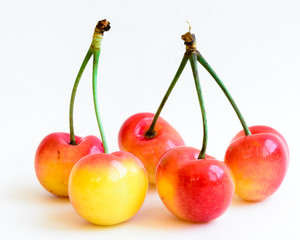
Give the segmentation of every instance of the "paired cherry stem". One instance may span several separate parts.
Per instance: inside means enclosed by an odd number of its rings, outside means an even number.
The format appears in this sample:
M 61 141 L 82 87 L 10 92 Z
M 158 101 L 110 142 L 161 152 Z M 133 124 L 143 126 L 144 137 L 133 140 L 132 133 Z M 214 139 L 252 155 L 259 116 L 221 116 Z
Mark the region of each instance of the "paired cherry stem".
M 203 136 L 202 147 L 198 159 L 204 159 L 206 151 L 208 138 L 207 121 L 203 97 L 201 89 L 197 65 L 197 61 L 208 71 L 222 90 L 234 109 L 244 129 L 245 135 L 252 135 L 242 115 L 232 97 L 223 83 L 211 67 L 203 57 L 196 49 L 196 42 L 195 35 L 190 33 L 190 31 L 182 36 L 182 38 L 185 42 L 186 47 L 186 51 L 178 69 L 166 93 L 163 98 L 149 128 L 145 133 L 145 137 L 152 138 L 156 136 L 155 126 L 159 116 L 167 100 L 178 80 L 188 61 L 190 61 L 197 93 L 202 115 L 203 129 Z M 73 116 L 75 97 L 80 80 L 86 66 L 92 55 L 93 57 L 93 95 L 94 107 L 98 125 L 105 153 L 108 153 L 108 150 L 104 133 L 100 117 L 97 95 L 97 77 L 99 58 L 101 49 L 100 47 L 102 38 L 104 32 L 110 30 L 110 23 L 106 20 L 102 20 L 96 25 L 91 45 L 84 59 L 77 76 L 72 90 L 69 113 L 70 139 L 70 145 L 77 145 L 75 137 L 74 129 Z
M 145 137 L 152 138 L 156 136 L 155 127 L 156 123 L 161 112 L 169 96 L 177 82 L 182 72 L 185 67 L 188 60 L 190 61 L 191 66 L 193 74 L 195 85 L 197 92 L 199 103 L 201 109 L 203 126 L 203 136 L 202 147 L 198 159 L 204 159 L 206 151 L 208 138 L 207 123 L 205 108 L 199 78 L 198 70 L 197 65 L 197 61 L 208 71 L 222 90 L 234 109 L 244 129 L 245 135 L 252 135 L 242 115 L 233 99 L 227 89 L 223 83 L 211 67 L 203 57 L 196 49 L 196 42 L 195 35 L 190 33 L 190 31 L 182 36 L 182 38 L 185 42 L 186 47 L 186 51 L 178 69 L 157 111 L 149 128 L 145 133 Z
M 74 105 L 76 92 L 83 72 L 92 55 L 93 55 L 93 95 L 94 107 L 98 125 L 103 145 L 104 151 L 106 153 L 108 153 L 108 149 L 100 117 L 99 110 L 97 95 L 97 84 L 98 66 L 100 53 L 101 49 L 100 47 L 104 32 L 110 30 L 110 24 L 107 20 L 103 20 L 98 22 L 95 28 L 92 42 L 84 59 L 77 76 L 75 82 L 73 86 L 71 97 L 69 112 L 70 139 L 70 145 L 77 145 L 75 137 L 74 129 L 73 116 Z

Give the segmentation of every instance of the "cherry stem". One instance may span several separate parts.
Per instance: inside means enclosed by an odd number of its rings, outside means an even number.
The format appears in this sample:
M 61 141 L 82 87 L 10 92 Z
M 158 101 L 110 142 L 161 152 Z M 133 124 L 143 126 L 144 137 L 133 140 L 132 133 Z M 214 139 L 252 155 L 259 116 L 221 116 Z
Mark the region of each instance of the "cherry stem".
M 86 55 L 78 73 L 73 87 L 71 96 L 69 112 L 69 116 L 70 138 L 70 145 L 77 145 L 74 131 L 73 114 L 75 98 L 76 92 L 82 75 L 84 71 L 86 66 L 90 59 L 92 55 L 94 55 L 93 74 L 93 90 L 94 104 L 96 115 L 105 152 L 107 152 L 107 148 L 105 138 L 103 132 L 102 125 L 101 125 L 97 103 L 97 71 L 100 52 L 100 46 L 103 35 L 104 32 L 110 30 L 110 23 L 105 19 L 98 22 L 94 30 L 93 40 L 89 49 Z
M 189 58 L 193 74 L 195 84 L 197 92 L 199 103 L 201 110 L 202 115 L 203 131 L 203 137 L 202 146 L 198 159 L 205 159 L 205 155 L 207 146 L 208 138 L 208 134 L 207 121 L 206 114 L 203 97 L 200 84 L 198 71 L 197 62 L 197 58 L 196 53 L 193 53 Z
M 82 74 L 86 66 L 90 59 L 93 54 L 93 51 L 90 47 L 85 57 L 77 75 L 75 82 L 73 86 L 70 103 L 69 114 L 69 118 L 70 136 L 70 144 L 73 145 L 77 145 L 75 137 L 74 129 L 73 114 L 75 98 L 76 93 Z
M 198 52 L 197 53 L 197 59 L 200 64 L 207 70 L 214 79 L 219 86 L 222 90 L 231 104 L 237 115 L 243 127 L 243 129 L 245 133 L 245 135 L 251 135 L 251 133 L 240 111 L 232 97 L 227 89 L 223 83 L 215 72 L 207 62 L 202 55 Z
M 177 82 L 182 72 L 185 67 L 188 60 L 188 58 L 185 54 L 176 73 L 168 89 L 163 98 L 155 115 L 149 128 L 145 133 L 145 137 L 150 138 L 152 138 L 156 136 L 155 126 L 159 116 L 169 96 Z
M 93 55 L 93 93 L 94 107 L 98 125 L 102 141 L 104 150 L 104 153 L 108 153 L 108 149 L 104 132 L 100 117 L 98 103 L 97 95 L 98 97 L 97 90 L 97 76 L 99 59 L 100 53 L 100 49 L 95 49 Z

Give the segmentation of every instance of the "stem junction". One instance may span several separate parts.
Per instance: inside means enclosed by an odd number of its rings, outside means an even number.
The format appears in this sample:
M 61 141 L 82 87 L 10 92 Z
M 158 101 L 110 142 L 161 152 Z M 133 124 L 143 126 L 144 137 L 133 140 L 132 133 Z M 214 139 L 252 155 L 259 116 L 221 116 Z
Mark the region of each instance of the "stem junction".
M 242 115 L 230 94 L 225 86 L 214 71 L 199 52 L 197 51 L 196 46 L 196 40 L 195 35 L 190 33 L 191 27 L 190 25 L 189 31 L 181 37 L 184 42 L 186 46 L 186 51 L 179 67 L 174 78 L 171 83 L 157 111 L 149 128 L 145 133 L 145 137 L 152 138 L 156 136 L 155 127 L 158 118 L 168 98 L 179 78 L 182 72 L 185 67 L 188 60 L 190 61 L 191 66 L 193 74 L 195 85 L 197 91 L 198 99 L 201 110 L 202 115 L 203 131 L 203 136 L 202 147 L 198 159 L 204 159 L 206 151 L 208 139 L 208 133 L 206 113 L 200 83 L 197 65 L 197 61 L 207 70 L 217 83 L 224 93 L 234 109 L 244 129 L 245 135 L 252 135 Z

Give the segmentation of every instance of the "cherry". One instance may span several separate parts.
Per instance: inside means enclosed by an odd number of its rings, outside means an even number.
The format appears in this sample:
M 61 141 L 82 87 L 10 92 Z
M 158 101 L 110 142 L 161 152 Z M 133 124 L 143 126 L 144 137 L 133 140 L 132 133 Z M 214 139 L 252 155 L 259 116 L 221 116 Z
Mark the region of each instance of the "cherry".
M 97 225 L 111 225 L 118 224 L 127 220 L 134 216 L 140 208 L 146 196 L 148 185 L 148 178 L 146 170 L 140 160 L 132 154 L 122 151 L 116 152 L 109 154 L 98 109 L 97 91 L 97 79 L 98 63 L 100 51 L 100 41 L 104 32 L 95 31 L 93 39 L 94 44 L 93 47 L 93 87 L 94 105 L 100 132 L 104 147 L 104 153 L 97 153 L 88 155 L 80 159 L 73 168 L 70 175 L 68 188 L 69 196 L 72 205 L 76 211 L 81 217 L 90 222 Z
M 95 49 L 100 49 L 100 45 L 104 32 L 109 30 L 109 21 L 103 20 L 98 22 L 94 34 L 93 41 L 85 57 L 75 81 L 72 92 L 70 104 L 69 117 L 70 134 L 66 133 L 52 133 L 44 138 L 37 149 L 35 157 L 35 170 L 38 180 L 45 189 L 54 194 L 60 196 L 68 196 L 68 182 L 70 173 L 73 166 L 80 158 L 89 154 L 102 152 L 107 148 L 96 136 L 89 136 L 82 138 L 74 135 L 73 113 L 75 97 L 78 85 L 84 70 L 92 55 L 95 57 Z M 97 95 L 95 85 L 94 88 L 94 102 L 97 102 Z M 99 128 L 101 128 L 101 122 L 98 121 Z M 95 107 L 97 119 L 98 117 L 97 111 Z M 98 52 L 99 55 L 100 50 Z
M 279 187 L 283 180 L 286 173 L 289 159 L 289 152 L 287 143 L 283 136 L 279 132 L 272 128 L 267 126 L 256 126 L 248 127 L 242 115 L 232 97 L 223 83 L 211 67 L 199 52 L 197 54 L 197 59 L 205 69 L 209 72 L 226 96 L 234 109 L 243 127 L 243 131 L 239 132 L 230 143 L 225 154 L 225 162 L 231 169 L 235 178 L 236 188 L 236 193 L 245 200 L 252 201 L 260 201 L 272 195 Z
M 165 206 L 177 217 L 190 222 L 208 222 L 220 216 L 226 211 L 232 200 L 234 192 L 234 183 L 227 167 L 223 162 L 217 160 L 212 157 L 207 155 L 202 159 L 197 159 L 200 151 L 194 148 L 183 146 L 170 149 L 162 158 L 157 168 L 156 174 L 157 188 L 160 197 Z
M 178 132 L 167 122 L 159 116 L 169 96 L 177 82 L 189 58 L 184 57 L 174 77 L 155 114 L 149 113 L 138 113 L 128 118 L 123 124 L 120 129 L 118 138 L 119 140 L 119 149 L 130 152 L 138 156 L 145 166 L 148 173 L 150 183 L 155 184 L 155 170 L 160 159 L 165 152 L 174 147 L 184 145 L 184 141 Z
M 93 136 L 88 136 L 83 138 L 75 136 L 76 141 L 76 145 L 70 144 L 70 134 L 62 132 L 58 132 L 56 133 L 52 133 L 45 137 L 40 144 L 36 152 L 35 161 L 35 169 L 37 177 L 42 186 L 47 190 L 52 193 L 59 196 L 68 196 L 68 182 L 70 173 L 74 165 L 78 160 L 87 155 L 90 154 L 103 152 L 103 146 L 101 141 L 97 137 Z
M 232 200 L 234 192 L 234 183 L 229 170 L 223 162 L 217 160 L 210 156 L 206 155 L 207 137 L 207 122 L 205 108 L 199 80 L 197 65 L 197 55 L 195 35 L 188 32 L 182 36 L 186 46 L 186 50 L 184 58 L 190 61 L 202 115 L 203 129 L 203 139 L 201 151 L 194 148 L 183 146 L 172 148 L 163 155 L 157 167 L 156 174 L 156 183 L 158 192 L 161 199 L 169 211 L 179 218 L 192 222 L 205 222 L 213 220 L 222 215 L 229 206 Z
M 249 201 L 260 201 L 270 196 L 278 189 L 282 182 L 286 173 L 288 165 L 288 153 L 282 139 L 272 133 L 253 133 L 250 135 L 242 136 L 231 142 L 225 154 L 225 162 L 231 169 L 235 179 L 236 185 L 236 194 L 242 198 Z
M 97 225 L 113 225 L 121 223 L 129 219 L 137 213 L 144 201 L 148 187 L 148 182 L 147 173 L 142 163 L 137 157 L 130 153 L 120 151 L 109 154 L 105 153 L 100 153 L 88 155 L 79 160 L 72 169 L 69 181 L 69 195 L 71 203 L 78 214 L 86 220 Z
M 170 149 L 176 146 L 185 145 L 181 137 L 177 131 L 167 122 L 163 118 L 159 117 L 157 120 L 155 128 L 155 137 L 147 137 L 146 133 L 149 128 L 154 117 L 154 114 L 150 113 L 138 113 L 128 118 L 123 124 L 119 132 L 119 146 L 121 150 L 130 152 L 135 154 L 143 163 L 148 173 L 150 183 L 155 183 L 155 173 L 156 167 L 162 155 Z
M 251 134 L 264 133 L 271 133 L 277 135 L 283 142 L 285 146 L 288 155 L 289 157 L 289 150 L 288 145 L 285 139 L 281 133 L 280 133 L 276 130 L 268 126 L 261 125 L 258 125 L 254 126 L 250 126 L 249 129 L 251 133 Z M 241 132 L 237 133 L 231 141 L 232 142 L 239 138 L 246 135 L 244 131 L 239 131 Z

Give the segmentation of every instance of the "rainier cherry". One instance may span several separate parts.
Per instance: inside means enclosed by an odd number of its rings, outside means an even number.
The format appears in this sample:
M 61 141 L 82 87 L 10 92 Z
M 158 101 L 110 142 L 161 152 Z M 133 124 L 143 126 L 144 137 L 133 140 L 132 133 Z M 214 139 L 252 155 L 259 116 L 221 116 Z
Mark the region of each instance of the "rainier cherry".
M 169 150 L 162 158 L 158 166 L 156 173 L 157 189 L 161 199 L 166 207 L 176 216 L 184 220 L 192 222 L 206 222 L 215 219 L 224 213 L 230 204 L 232 200 L 234 192 L 234 182 L 229 172 L 228 168 L 224 163 L 213 158 L 207 155 L 202 159 L 198 159 L 200 151 L 192 147 L 181 146 Z
M 120 151 L 109 154 L 101 153 L 88 155 L 77 162 L 72 170 L 69 181 L 69 198 L 74 208 L 81 217 L 94 224 L 99 225 L 114 225 L 126 221 L 136 214 L 144 202 L 148 187 L 148 183 L 147 172 L 139 159 L 130 153 Z
M 195 36 L 189 32 L 181 37 L 185 41 L 186 47 L 186 52 L 182 61 L 183 63 L 189 60 L 192 68 L 194 79 L 202 114 L 203 128 L 203 143 L 201 151 L 194 148 L 183 146 L 176 147 L 171 149 L 163 155 L 157 167 L 156 174 L 156 183 L 158 192 L 161 199 L 165 206 L 177 217 L 190 222 L 205 222 L 213 220 L 222 215 L 229 206 L 232 200 L 234 192 L 234 182 L 226 165 L 222 162 L 217 160 L 212 157 L 205 154 L 207 142 L 207 125 L 206 116 L 201 89 L 198 75 L 197 62 L 197 54 Z M 180 68 L 185 65 L 181 64 Z
M 38 180 L 45 189 L 54 194 L 60 196 L 68 196 L 68 183 L 71 170 L 77 161 L 84 156 L 94 153 L 100 153 L 104 151 L 104 147 L 101 141 L 94 136 L 88 136 L 83 138 L 76 136 L 75 137 L 73 123 L 73 112 L 75 97 L 78 85 L 83 72 L 90 58 L 93 54 L 93 49 L 97 41 L 101 41 L 102 37 L 101 35 L 101 39 L 94 39 L 89 49 L 81 66 L 73 87 L 70 104 L 69 122 L 70 128 L 70 134 L 66 133 L 53 133 L 45 137 L 40 144 L 36 152 L 35 159 L 35 170 Z M 97 24 L 96 29 L 102 33 L 109 30 L 109 24 L 106 20 L 102 20 Z
M 140 158 L 147 170 L 150 183 L 155 183 L 155 170 L 160 159 L 165 152 L 174 147 L 184 145 L 184 141 L 176 130 L 168 123 L 159 116 L 169 96 L 177 82 L 186 64 L 188 59 L 184 58 L 167 91 L 155 115 L 151 113 L 141 113 L 133 115 L 126 120 L 119 131 L 119 145 L 120 149 L 134 154 Z
M 237 195 L 246 200 L 251 201 L 260 201 L 272 195 L 279 187 L 283 180 L 287 170 L 289 158 L 289 152 L 287 143 L 283 136 L 279 132 L 272 128 L 267 126 L 253 126 L 248 128 L 237 106 L 226 88 L 217 75 L 199 52 L 197 55 L 197 59 L 216 81 L 230 102 L 236 113 L 243 127 L 243 131 L 240 132 L 233 138 L 228 147 L 225 156 L 225 162 L 231 169 L 235 179 L 236 189 L 235 191 Z
M 135 154 L 143 163 L 148 173 L 150 183 L 155 183 L 155 173 L 156 167 L 162 155 L 167 151 L 172 148 L 176 146 L 184 145 L 184 142 L 178 132 L 168 123 L 160 117 L 157 120 L 155 127 L 155 134 L 152 136 L 147 136 L 147 132 L 154 118 L 154 114 L 150 113 L 139 113 L 132 116 L 125 121 L 122 126 L 119 132 L 119 146 L 121 150 L 130 152 Z
M 38 148 L 36 152 L 35 161 L 35 169 L 37 177 L 42 186 L 48 191 L 58 196 L 68 196 L 68 186 L 69 176 L 72 169 L 75 163 L 81 158 L 89 154 L 103 152 L 103 148 L 102 143 L 97 137 L 93 136 L 89 136 L 82 138 L 75 136 L 76 141 L 76 145 L 70 144 L 70 134 L 61 132 L 59 132 L 50 134 L 43 139 Z
M 285 176 L 288 164 L 288 152 L 282 139 L 275 134 L 271 133 L 253 133 L 250 135 L 242 136 L 231 142 L 225 154 L 225 162 L 231 169 L 236 181 L 236 194 L 242 198 L 249 201 L 260 201 L 272 195 L 279 187 Z
M 104 147 L 104 153 L 91 154 L 79 160 L 72 169 L 69 181 L 69 197 L 72 205 L 78 214 L 86 220 L 94 224 L 101 225 L 114 225 L 125 221 L 135 215 L 140 208 L 145 198 L 148 187 L 148 180 L 147 173 L 142 163 L 137 157 L 130 153 L 120 151 L 108 154 L 106 143 L 98 109 L 97 92 L 97 76 L 98 62 L 100 51 L 100 41 L 96 41 L 102 38 L 103 32 L 99 32 L 96 27 L 94 35 L 94 40 L 95 44 L 93 48 L 94 61 L 93 62 L 93 87 L 94 105 L 98 123 Z
M 127 151 L 132 153 L 139 157 L 148 171 L 149 179 L 150 183 L 155 183 L 155 170 L 161 157 L 165 152 L 174 147 L 184 145 L 184 141 L 176 130 L 168 123 L 159 116 L 167 100 L 182 72 L 187 62 L 187 58 L 184 58 L 167 91 L 155 115 L 151 113 L 141 113 L 133 115 L 126 120 L 119 131 L 119 146 L 121 150 Z

